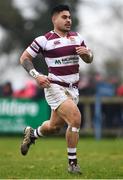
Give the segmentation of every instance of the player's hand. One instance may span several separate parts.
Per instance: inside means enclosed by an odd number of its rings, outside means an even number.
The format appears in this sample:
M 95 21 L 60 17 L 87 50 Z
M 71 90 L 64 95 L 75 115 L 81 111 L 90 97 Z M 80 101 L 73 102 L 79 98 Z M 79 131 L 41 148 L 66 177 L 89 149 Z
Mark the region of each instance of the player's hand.
M 93 54 L 92 56 L 91 50 L 83 46 L 78 46 L 80 47 L 76 47 L 76 53 L 87 63 L 91 63 L 93 59 Z
M 48 78 L 48 76 L 42 75 L 38 75 L 36 79 L 37 83 L 38 83 L 39 87 L 43 88 L 47 88 L 50 87 L 50 82 Z
M 76 46 L 76 51 L 78 55 L 83 56 L 81 55 L 85 54 L 89 55 L 89 51 L 86 47 L 82 46 L 78 46 L 77 48 Z

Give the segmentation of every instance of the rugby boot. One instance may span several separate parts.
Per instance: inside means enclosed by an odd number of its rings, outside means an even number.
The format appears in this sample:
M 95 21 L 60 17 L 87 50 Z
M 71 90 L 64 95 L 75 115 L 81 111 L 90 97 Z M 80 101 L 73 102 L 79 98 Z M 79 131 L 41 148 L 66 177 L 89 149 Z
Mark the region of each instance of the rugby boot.
M 69 164 L 68 167 L 68 172 L 74 174 L 82 174 L 81 170 L 80 169 L 79 165 L 75 164 L 77 165 L 73 164 Z
M 36 139 L 34 136 L 34 132 L 33 128 L 29 127 L 26 127 L 24 130 L 24 136 L 21 146 L 21 153 L 22 155 L 26 155 L 27 154 L 31 144 L 34 144 Z

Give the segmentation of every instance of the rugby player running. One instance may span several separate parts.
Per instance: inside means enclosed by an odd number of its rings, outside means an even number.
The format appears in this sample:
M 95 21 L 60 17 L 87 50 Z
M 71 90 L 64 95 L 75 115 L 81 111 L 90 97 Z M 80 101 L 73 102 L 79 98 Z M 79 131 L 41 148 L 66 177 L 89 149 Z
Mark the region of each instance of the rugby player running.
M 86 63 L 91 63 L 93 59 L 93 56 L 91 51 L 86 45 L 83 39 L 79 33 L 75 32 L 71 32 L 71 27 L 72 23 L 71 14 L 69 6 L 60 4 L 53 9 L 51 13 L 51 17 L 54 28 L 53 30 L 47 33 L 36 38 L 31 44 L 23 53 L 20 58 L 20 63 L 26 70 L 36 81 L 39 86 L 44 89 L 46 101 L 47 101 L 51 108 L 51 115 L 50 119 L 46 121 L 40 126 L 35 129 L 30 127 L 26 127 L 24 131 L 24 138 L 21 145 L 21 151 L 22 155 L 27 155 L 30 145 L 34 143 L 36 139 L 53 133 L 57 133 L 66 123 L 68 126 L 66 132 L 66 138 L 68 158 L 68 172 L 81 174 L 80 166 L 78 164 L 76 151 L 79 138 L 79 133 L 81 122 L 81 115 L 77 105 L 79 98 L 78 88 L 79 76 L 79 59 L 81 59 Z M 42 74 L 37 71 L 33 66 L 32 59 L 36 57 L 41 52 L 45 59 L 46 63 L 48 67 L 48 76 Z

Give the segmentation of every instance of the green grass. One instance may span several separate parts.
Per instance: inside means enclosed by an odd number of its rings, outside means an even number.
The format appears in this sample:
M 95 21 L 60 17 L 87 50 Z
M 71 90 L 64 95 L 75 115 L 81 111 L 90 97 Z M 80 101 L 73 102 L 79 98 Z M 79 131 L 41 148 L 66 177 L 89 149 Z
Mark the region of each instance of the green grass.
M 46 138 L 38 140 L 34 146 L 30 150 L 27 156 L 22 156 L 19 149 L 20 147 L 21 138 L 17 137 L 0 137 L 0 179 L 88 179 L 102 179 L 100 178 L 107 179 L 111 178 L 114 179 L 118 179 L 123 178 L 123 139 L 104 139 L 100 141 L 97 141 L 93 139 L 87 138 L 80 138 L 78 147 L 78 151 L 79 163 L 82 169 L 83 173 L 82 175 L 72 175 L 67 172 L 67 161 L 66 144 L 64 138 Z

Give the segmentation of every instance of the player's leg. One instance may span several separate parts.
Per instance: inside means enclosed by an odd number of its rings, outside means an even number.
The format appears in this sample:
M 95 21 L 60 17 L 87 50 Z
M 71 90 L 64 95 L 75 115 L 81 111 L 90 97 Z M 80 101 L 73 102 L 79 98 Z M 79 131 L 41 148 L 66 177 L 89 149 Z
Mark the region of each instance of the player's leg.
M 32 127 L 27 127 L 24 131 L 24 137 L 23 141 L 21 145 L 21 151 L 22 155 L 26 155 L 28 151 L 31 144 L 35 143 L 35 140 L 39 137 L 54 133 L 55 133 L 59 131 L 61 127 L 63 127 L 65 123 L 64 120 L 57 115 L 56 111 L 53 110 L 51 114 L 51 116 L 50 120 L 45 121 L 43 124 L 36 129 L 30 128 Z
M 68 170 L 71 172 L 76 173 L 81 173 L 80 170 L 79 166 L 77 165 L 77 161 L 76 150 L 79 138 L 79 130 L 81 122 L 81 115 L 79 110 L 76 104 L 70 99 L 67 100 L 61 104 L 57 110 L 57 112 L 60 117 L 65 120 L 68 125 L 68 127 L 66 133 L 66 138 L 68 154 L 69 166 Z
M 58 133 L 62 126 L 63 127 L 65 123 L 65 122 L 62 118 L 58 116 L 57 112 L 54 110 L 52 110 L 50 120 L 44 121 L 43 124 L 36 129 L 35 128 L 34 134 L 36 138 L 40 137 L 41 136 L 46 136 L 54 133 Z

